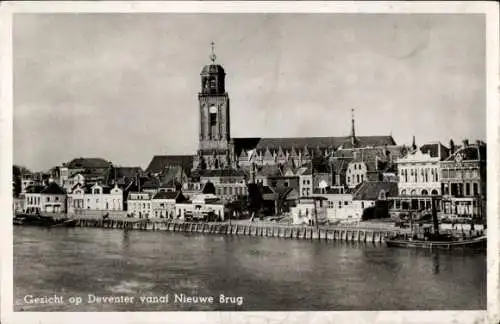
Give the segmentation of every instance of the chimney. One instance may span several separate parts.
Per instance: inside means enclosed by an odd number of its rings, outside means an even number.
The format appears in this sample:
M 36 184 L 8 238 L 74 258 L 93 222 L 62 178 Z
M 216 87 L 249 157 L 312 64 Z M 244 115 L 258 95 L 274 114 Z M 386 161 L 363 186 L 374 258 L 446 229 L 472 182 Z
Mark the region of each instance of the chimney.
M 463 142 L 463 146 L 464 148 L 469 146 L 469 141 L 466 139 L 464 139 Z

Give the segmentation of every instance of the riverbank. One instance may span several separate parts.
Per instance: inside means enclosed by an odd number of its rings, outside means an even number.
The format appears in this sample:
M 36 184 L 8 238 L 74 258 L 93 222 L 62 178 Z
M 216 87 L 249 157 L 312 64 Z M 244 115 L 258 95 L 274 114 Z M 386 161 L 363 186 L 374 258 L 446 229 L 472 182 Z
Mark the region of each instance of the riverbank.
M 246 219 L 246 224 L 239 221 L 230 223 L 196 223 L 167 220 L 135 219 L 99 219 L 84 218 L 76 220 L 76 227 L 91 227 L 113 229 L 150 231 L 162 231 L 227 235 L 263 237 L 271 237 L 293 239 L 343 241 L 354 242 L 383 242 L 384 238 L 396 232 L 402 232 L 401 230 L 357 228 L 344 228 L 336 226 L 330 226 L 326 227 L 298 226 L 282 224 L 271 224 L 264 222 L 250 222 Z
M 143 231 L 161 231 L 239 236 L 272 237 L 287 239 L 322 240 L 326 241 L 371 242 L 377 243 L 384 242 L 386 238 L 395 234 L 409 233 L 410 229 L 397 227 L 388 222 L 361 222 L 349 224 L 323 225 L 318 227 L 314 226 L 294 225 L 287 222 L 279 222 L 268 220 L 257 220 L 242 219 L 223 222 L 188 222 L 158 218 L 148 219 L 128 218 L 115 215 L 110 215 L 106 218 L 94 215 L 52 215 L 56 223 L 66 223 L 70 226 Z M 477 233 L 470 231 L 443 229 L 443 232 L 454 233 L 460 236 L 470 236 Z

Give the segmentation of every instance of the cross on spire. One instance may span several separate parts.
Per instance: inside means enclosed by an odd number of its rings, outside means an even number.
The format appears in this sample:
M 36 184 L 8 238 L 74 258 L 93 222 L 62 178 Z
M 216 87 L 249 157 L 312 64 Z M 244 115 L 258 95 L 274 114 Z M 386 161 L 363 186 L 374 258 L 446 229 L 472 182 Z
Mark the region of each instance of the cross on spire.
M 213 41 L 210 43 L 211 47 L 211 51 L 210 60 L 211 60 L 213 64 L 214 63 L 216 59 L 215 50 L 215 43 Z

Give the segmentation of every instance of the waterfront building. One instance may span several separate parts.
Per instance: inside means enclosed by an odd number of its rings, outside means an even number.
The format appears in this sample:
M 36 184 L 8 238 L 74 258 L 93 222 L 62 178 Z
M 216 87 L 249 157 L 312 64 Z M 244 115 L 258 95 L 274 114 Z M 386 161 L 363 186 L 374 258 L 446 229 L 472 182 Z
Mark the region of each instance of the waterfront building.
M 176 213 L 176 218 L 181 220 L 200 219 L 207 219 L 204 217 L 208 217 L 214 220 L 224 221 L 224 220 L 228 215 L 229 209 L 225 203 L 218 197 L 212 194 L 201 194 L 193 197 L 192 201 L 187 201 L 180 203 L 176 203 L 175 207 Z
M 200 182 L 196 182 L 189 180 L 188 181 L 188 182 L 183 183 L 182 186 L 182 191 L 184 196 L 189 199 L 194 195 L 198 195 L 202 193 L 203 186 Z
M 413 196 L 442 195 L 441 187 L 440 162 L 449 157 L 449 150 L 439 142 L 437 143 L 426 144 L 417 149 L 410 152 L 404 157 L 399 158 L 396 162 L 398 167 L 399 181 L 399 195 L 403 196 L 408 195 Z
M 186 202 L 187 198 L 183 195 L 181 191 L 174 192 L 170 192 L 160 191 L 153 196 L 151 200 L 152 217 L 157 218 L 168 218 L 172 219 L 176 216 L 175 209 L 176 204 Z
M 382 214 L 384 216 L 388 216 L 389 212 L 391 197 L 396 197 L 398 194 L 398 183 L 393 182 L 375 181 L 368 181 L 361 184 L 354 190 L 352 200 L 353 201 L 352 206 L 353 218 L 358 220 L 362 219 L 363 214 L 365 210 L 370 207 L 383 207 Z
M 71 184 L 68 184 L 68 180 L 76 174 L 82 175 L 85 179 L 85 184 L 92 185 L 98 183 L 108 184 L 112 168 L 112 163 L 101 158 L 87 158 L 79 157 L 81 158 L 76 158 L 67 163 L 63 163 L 62 166 L 58 166 L 52 169 L 52 176 L 56 181 L 60 185 L 67 188 Z M 74 186 L 77 183 L 73 183 Z
M 68 195 L 68 213 L 82 213 L 85 211 L 123 211 L 123 190 L 116 184 L 112 187 L 99 184 L 96 183 L 92 185 L 82 185 L 78 182 Z
M 309 165 L 297 168 L 296 174 L 299 176 L 299 191 L 301 196 L 306 197 L 311 196 L 313 192 L 313 177 L 312 166 L 310 163 Z
M 18 213 L 25 212 L 26 210 L 26 201 L 25 194 L 22 194 L 17 197 L 13 197 L 13 209 L 14 213 Z
M 152 216 L 152 211 L 151 196 L 149 193 L 141 192 L 129 192 L 127 199 L 127 211 L 131 216 L 141 218 L 147 218 Z
M 82 186 L 86 184 L 85 180 L 85 176 L 83 175 L 78 171 L 74 172 L 70 172 L 68 178 L 64 180 L 64 182 L 60 185 L 64 188 L 66 192 L 71 192 L 76 185 L 78 184 Z
M 29 173 L 25 174 L 24 173 L 21 177 L 21 193 L 26 193 L 26 189 L 30 186 L 40 186 L 43 184 L 41 183 L 35 182 L 35 179 L 33 178 L 33 174 Z
M 31 213 L 66 213 L 66 192 L 55 182 L 51 181 L 45 186 L 30 186 L 26 189 L 25 198 L 25 204 L 26 212 Z
M 325 198 L 321 197 L 314 197 L 300 197 L 297 201 L 296 207 L 291 208 L 292 222 L 295 225 L 314 225 L 317 219 L 319 223 L 323 223 L 328 220 L 327 213 L 327 206 L 325 202 Z
M 486 143 L 479 141 L 471 145 L 466 139 L 461 148 L 457 149 L 450 157 L 440 163 L 443 198 L 442 206 L 443 208 L 443 216 L 453 217 L 457 216 L 471 218 L 484 217 L 485 213 L 486 197 Z
M 282 166 L 276 165 L 264 165 L 258 169 L 255 179 L 256 179 L 256 182 L 261 184 L 264 186 L 268 186 L 275 189 L 278 188 L 292 188 L 299 192 L 300 185 L 299 180 L 299 176 L 294 175 L 289 172 L 286 175 Z
M 126 186 L 130 183 L 135 181 L 139 178 L 144 176 L 144 172 L 141 167 L 130 167 L 112 166 L 110 175 L 112 179 L 111 178 L 110 184 L 116 184 L 122 188 Z
M 347 176 L 346 178 L 347 171 L 347 167 L 348 169 L 350 159 L 335 157 L 331 157 L 329 161 L 330 165 L 330 169 L 332 173 L 332 187 L 347 187 Z
M 226 169 L 215 169 L 197 170 L 195 173 L 200 184 L 204 186 L 207 182 L 211 182 L 215 187 L 216 195 L 224 200 L 231 200 L 238 196 L 248 196 L 247 180 L 248 176 L 247 173 L 240 169 L 234 169 L 228 168 Z
M 327 215 L 327 218 L 332 221 L 339 220 L 349 220 L 354 219 L 353 198 L 352 190 L 349 189 L 342 186 L 336 186 L 334 187 L 318 188 L 314 190 L 314 197 L 322 197 L 326 198 L 325 202 Z

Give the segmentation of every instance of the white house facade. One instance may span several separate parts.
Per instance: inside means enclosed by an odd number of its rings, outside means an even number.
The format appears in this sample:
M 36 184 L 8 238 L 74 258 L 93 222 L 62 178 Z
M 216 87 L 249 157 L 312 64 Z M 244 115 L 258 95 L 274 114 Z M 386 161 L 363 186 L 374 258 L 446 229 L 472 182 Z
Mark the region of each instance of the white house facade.
M 149 218 L 153 214 L 152 206 L 151 197 L 149 193 L 139 192 L 130 192 L 127 199 L 128 213 L 132 215 L 133 217 L 144 218 L 144 217 Z
M 116 186 L 116 185 L 112 188 L 96 184 L 90 187 L 77 183 L 74 187 L 72 191 L 68 196 L 68 213 L 76 213 L 80 211 L 89 210 L 96 211 L 94 210 L 105 211 L 123 211 L 123 190 Z
M 399 179 L 399 195 L 403 196 L 407 195 L 416 196 L 441 195 L 440 166 L 441 157 L 437 156 L 432 157 L 430 153 L 423 153 L 419 148 L 404 157 L 397 159 Z

